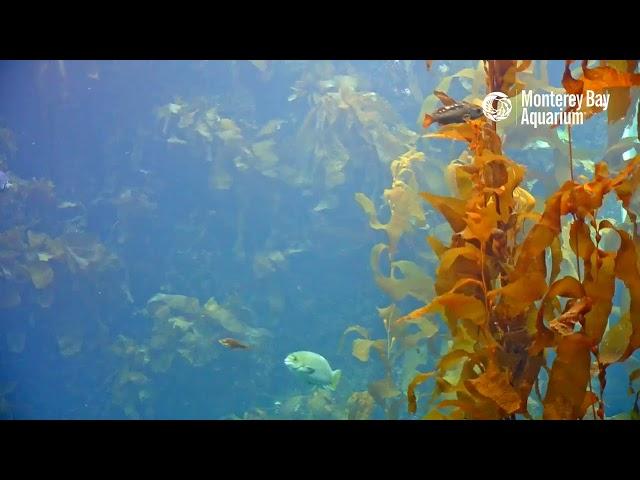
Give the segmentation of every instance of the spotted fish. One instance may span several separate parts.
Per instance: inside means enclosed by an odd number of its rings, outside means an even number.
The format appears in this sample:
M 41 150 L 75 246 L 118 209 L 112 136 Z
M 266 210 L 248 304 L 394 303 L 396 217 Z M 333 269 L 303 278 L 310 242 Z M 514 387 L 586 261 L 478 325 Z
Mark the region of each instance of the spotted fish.
M 443 92 L 435 91 L 434 93 L 440 100 L 444 106 L 430 114 L 425 114 L 423 122 L 423 127 L 428 128 L 431 124 L 436 123 L 443 125 L 455 123 L 462 123 L 466 121 L 479 118 L 483 115 L 483 111 L 481 107 L 465 101 L 459 102 L 450 97 Z

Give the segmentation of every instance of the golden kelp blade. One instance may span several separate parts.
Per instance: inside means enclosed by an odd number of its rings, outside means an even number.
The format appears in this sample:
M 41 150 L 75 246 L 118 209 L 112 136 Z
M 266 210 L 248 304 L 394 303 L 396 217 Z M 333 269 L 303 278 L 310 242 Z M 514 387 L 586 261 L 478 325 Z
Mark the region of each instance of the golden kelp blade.
M 570 68 L 572 61 L 566 60 L 565 69 L 562 81 L 563 86 L 567 93 L 582 95 L 587 91 L 600 92 L 609 90 L 612 96 L 607 111 L 609 123 L 613 123 L 626 115 L 630 102 L 630 87 L 640 85 L 640 74 L 634 73 L 635 67 L 634 61 L 627 65 L 616 65 L 617 69 L 611 66 L 603 66 L 588 68 L 588 61 L 583 59 L 582 64 L 583 76 L 577 80 L 573 78 Z M 603 110 L 596 106 L 583 109 L 586 119 Z M 566 111 L 578 110 L 578 107 L 570 107 Z
M 415 394 L 415 388 L 433 376 L 436 372 L 430 372 L 426 373 L 422 373 L 418 375 L 413 379 L 409 385 L 407 390 L 408 408 L 408 412 L 411 414 L 415 414 L 417 407 L 417 402 Z
M 562 338 L 558 346 L 557 355 L 550 373 L 548 389 L 543 403 L 544 407 L 543 419 L 581 419 L 586 411 L 585 403 L 590 374 L 590 354 L 592 343 L 590 339 L 582 333 L 575 333 Z
M 472 387 L 477 393 L 492 400 L 501 409 L 508 415 L 514 414 L 522 409 L 522 404 L 521 399 L 517 392 L 509 382 L 509 377 L 506 372 L 502 372 L 495 363 L 490 362 L 487 370 L 476 379 L 468 380 L 468 385 Z

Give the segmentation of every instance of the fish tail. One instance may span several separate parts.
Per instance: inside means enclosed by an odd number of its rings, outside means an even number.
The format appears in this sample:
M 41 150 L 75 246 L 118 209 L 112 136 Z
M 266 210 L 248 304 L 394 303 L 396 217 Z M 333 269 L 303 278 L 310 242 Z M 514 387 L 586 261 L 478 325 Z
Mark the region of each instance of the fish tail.
M 331 387 L 330 385 L 331 390 L 335 390 L 341 378 L 341 374 L 343 373 L 339 369 L 332 372 L 332 378 Z
M 425 114 L 423 122 L 423 128 L 427 128 L 432 124 L 434 120 L 432 116 L 428 114 Z

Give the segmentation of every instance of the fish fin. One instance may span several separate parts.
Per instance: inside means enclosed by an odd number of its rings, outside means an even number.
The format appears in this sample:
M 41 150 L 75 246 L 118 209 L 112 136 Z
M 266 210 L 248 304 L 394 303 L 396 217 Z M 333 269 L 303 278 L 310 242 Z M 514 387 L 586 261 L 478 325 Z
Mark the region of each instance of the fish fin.
M 332 372 L 332 379 L 330 387 L 331 390 L 335 390 L 341 378 L 341 374 L 343 373 L 339 369 Z
M 423 128 L 427 128 L 432 124 L 434 120 L 432 116 L 428 114 L 425 114 L 423 122 Z
M 434 95 L 440 100 L 443 105 L 447 106 L 451 106 L 457 104 L 456 100 L 451 97 L 444 92 L 436 90 L 435 92 L 434 90 Z
M 315 371 L 316 370 L 310 367 L 305 367 L 301 369 L 304 373 L 309 374 L 313 374 Z

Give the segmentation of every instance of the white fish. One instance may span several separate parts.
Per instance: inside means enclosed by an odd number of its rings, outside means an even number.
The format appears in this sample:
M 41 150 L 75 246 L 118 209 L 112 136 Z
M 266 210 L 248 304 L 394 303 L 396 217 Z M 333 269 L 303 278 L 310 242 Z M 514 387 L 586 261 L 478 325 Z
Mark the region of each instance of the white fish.
M 341 377 L 341 370 L 332 370 L 327 360 L 322 356 L 316 353 L 308 351 L 298 351 L 288 355 L 283 362 L 291 371 L 310 384 L 317 385 L 330 390 L 335 390 Z

